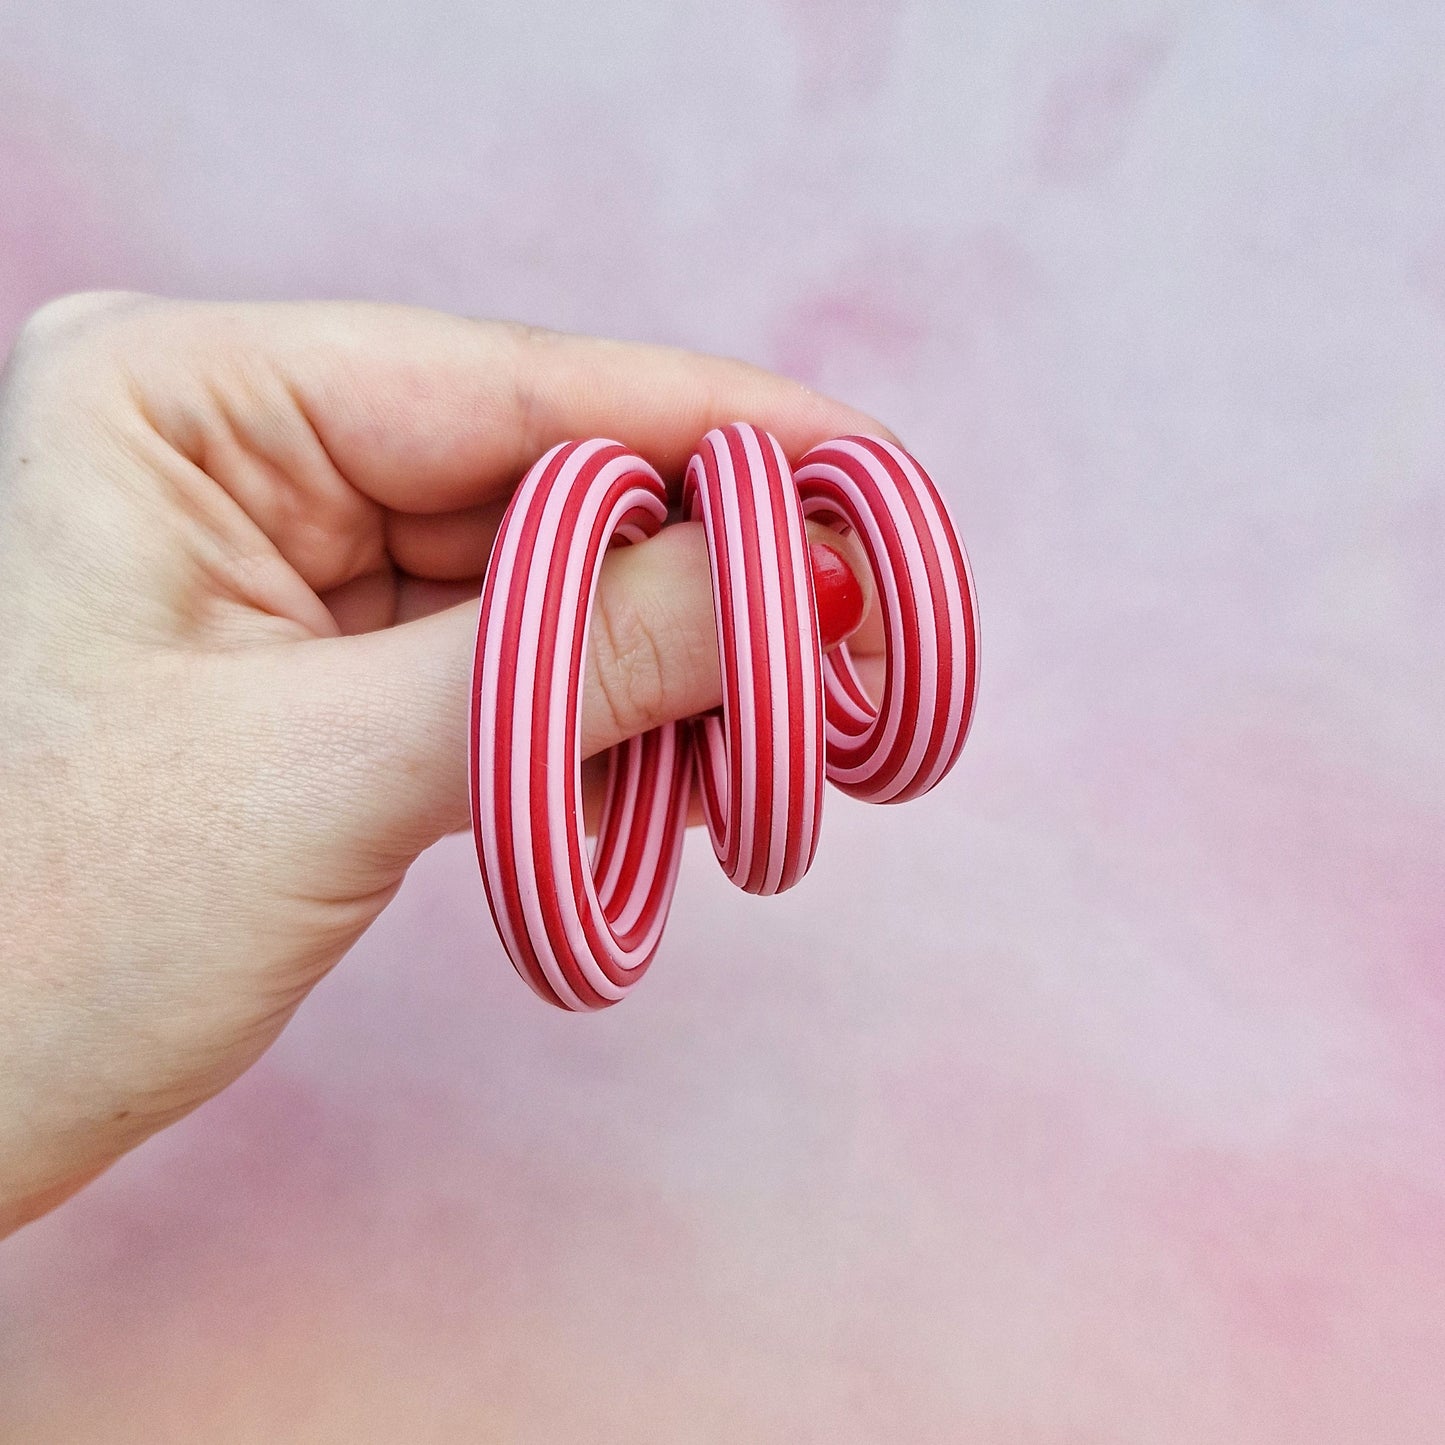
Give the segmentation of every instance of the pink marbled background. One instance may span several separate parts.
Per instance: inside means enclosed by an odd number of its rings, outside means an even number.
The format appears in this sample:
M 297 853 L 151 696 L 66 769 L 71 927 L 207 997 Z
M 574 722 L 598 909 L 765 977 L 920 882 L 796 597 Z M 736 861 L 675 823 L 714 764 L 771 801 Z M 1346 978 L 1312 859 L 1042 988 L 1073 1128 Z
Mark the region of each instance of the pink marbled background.
M 423 859 L 398 902 L 250 1077 L 0 1252 L 0 1440 L 7 1442 L 402 1441 L 1082 1445 L 1438 1442 L 1445 1438 L 1445 566 L 1445 14 L 1437 0 L 1090 0 L 1071 6 L 926 0 L 638 0 L 616 5 L 260 0 L 245 7 L 8 0 L 0 8 L 0 338 L 48 294 L 101 283 L 207 295 L 371 295 L 739 353 L 805 378 L 886 416 L 937 471 L 956 506 L 979 576 L 986 632 L 983 708 L 965 763 L 941 793 L 900 812 L 832 802 L 819 866 L 802 889 L 766 905 L 733 894 L 695 844 L 663 963 L 626 1007 L 580 1022 L 540 1009 L 503 963 L 465 840 Z

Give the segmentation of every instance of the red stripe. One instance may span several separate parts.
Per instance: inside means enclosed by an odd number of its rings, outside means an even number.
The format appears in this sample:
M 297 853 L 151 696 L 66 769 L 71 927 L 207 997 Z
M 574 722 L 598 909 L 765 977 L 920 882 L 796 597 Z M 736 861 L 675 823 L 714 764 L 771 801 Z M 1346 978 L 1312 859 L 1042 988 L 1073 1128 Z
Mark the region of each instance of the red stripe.
M 800 635 L 804 630 L 814 648 L 819 651 L 815 604 L 810 586 L 801 602 L 795 588 L 797 534 L 790 511 L 800 508 L 790 474 L 785 479 L 779 469 L 773 438 L 761 433 L 757 436 L 763 455 L 775 534 L 781 543 L 778 558 L 783 626 L 788 712 L 789 762 L 787 812 L 781 887 L 786 888 L 803 875 L 811 861 L 811 851 L 805 856 L 802 829 L 806 787 L 811 784 L 816 795 L 821 789 L 821 776 L 815 781 L 805 777 L 806 738 L 803 729 L 808 726 Z M 766 716 L 772 706 L 770 699 L 763 710 Z
M 586 982 L 571 955 L 559 913 L 560 882 L 549 863 L 550 835 L 546 812 L 547 748 L 541 743 L 547 735 L 551 680 L 555 668 L 564 576 L 557 575 L 559 559 L 565 576 L 566 547 L 556 547 L 540 531 L 547 496 L 539 491 L 538 504 L 531 510 L 517 561 L 519 577 L 529 578 L 541 553 L 547 605 L 543 608 L 533 664 L 538 680 L 530 716 L 530 732 L 523 736 L 522 745 L 528 748 L 526 799 L 531 855 L 529 874 L 536 891 L 544 938 L 533 941 L 544 945 L 558 961 L 565 981 L 588 1007 L 602 1007 L 606 1001 Z M 560 516 L 559 537 L 570 537 L 577 522 L 589 469 L 586 463 L 574 479 Z M 529 589 L 519 586 L 513 589 L 505 645 L 506 655 L 520 657 L 520 628 Z M 526 929 L 518 888 L 514 916 L 519 932 Z M 517 867 L 510 830 L 505 835 L 505 855 Z M 514 682 L 505 675 L 501 685 L 503 697 L 514 693 Z M 510 732 L 521 722 L 510 704 L 505 715 L 512 720 Z M 511 746 L 505 758 L 506 776 L 510 787 Z M 575 713 L 575 703 L 568 687 L 568 715 Z M 505 668 L 503 673 L 515 676 L 517 668 Z M 539 798 L 539 773 L 543 793 Z M 576 447 L 568 450 L 569 461 Z
M 747 456 L 740 425 L 723 429 L 734 477 L 734 494 L 741 525 L 742 554 L 741 562 L 749 603 L 747 643 L 752 659 L 751 701 L 755 735 L 749 739 L 742 734 L 742 718 L 736 719 L 730 741 L 735 756 L 741 757 L 742 748 L 752 745 L 756 759 L 753 798 L 740 800 L 737 793 L 729 801 L 729 809 L 744 808 L 750 819 L 752 848 L 747 859 L 739 858 L 739 876 L 734 878 L 745 891 L 758 892 L 764 884 L 769 862 L 770 828 L 774 805 L 775 760 L 773 719 L 772 672 L 776 662 L 769 645 L 766 601 L 763 590 L 761 542 L 755 496 L 751 484 L 752 469 Z M 741 644 L 734 630 L 729 646 L 734 650 Z
M 501 907 L 516 924 L 515 930 L 523 940 L 520 959 L 513 958 L 514 965 L 543 997 L 554 997 L 524 927 L 513 854 L 511 780 L 515 700 L 515 669 L 504 668 L 499 679 L 497 698 L 498 733 L 496 740 L 493 778 L 503 784 L 493 789 L 496 800 L 496 825 L 502 869 L 496 885 L 501 895 Z M 502 600 L 503 654 L 517 655 L 522 592 L 512 588 Z M 530 552 L 542 517 L 540 506 L 519 514 L 522 559 Z M 535 488 L 533 494 L 545 497 L 576 447 L 568 447 L 558 453 Z M 496 624 L 490 615 L 497 605 L 496 576 L 488 575 L 483 614 L 484 631 Z M 515 514 L 509 509 L 507 521 Z

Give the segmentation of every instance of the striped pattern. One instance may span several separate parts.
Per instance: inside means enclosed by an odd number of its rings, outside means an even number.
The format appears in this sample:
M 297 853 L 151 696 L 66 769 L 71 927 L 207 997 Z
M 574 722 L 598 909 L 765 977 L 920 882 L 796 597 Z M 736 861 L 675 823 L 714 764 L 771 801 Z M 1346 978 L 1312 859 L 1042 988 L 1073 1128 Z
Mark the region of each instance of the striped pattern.
M 683 513 L 703 523 L 708 542 L 723 685 L 722 716 L 702 719 L 696 724 L 702 803 L 715 851 L 730 880 L 747 892 L 770 895 L 792 887 L 809 869 L 817 846 L 824 783 L 822 661 L 802 507 L 778 441 L 751 425 L 736 424 L 709 432 L 690 463 L 684 484 Z
M 876 705 L 861 684 L 845 645 L 826 657 L 827 778 L 845 792 L 869 802 L 902 802 L 927 793 L 953 767 L 967 737 L 976 703 L 979 649 L 976 599 L 967 558 L 935 486 L 920 466 L 897 446 L 878 438 L 849 437 L 822 444 L 805 455 L 793 478 L 806 516 L 857 534 L 868 556 L 883 620 L 886 648 L 883 693 Z
M 493 917 L 515 967 L 543 999 L 571 1010 L 594 1010 L 618 1001 L 650 966 L 675 889 L 694 770 L 715 852 L 734 884 L 756 894 L 781 892 L 804 876 L 817 849 L 824 775 L 853 796 L 886 803 L 916 797 L 935 785 L 955 762 L 972 721 L 979 669 L 976 606 L 967 560 L 932 482 L 906 453 L 879 438 L 847 437 L 814 448 L 793 476 L 776 440 L 753 426 L 736 424 L 709 432 L 687 468 L 683 511 L 705 525 L 712 574 L 724 696 L 719 715 L 664 727 L 612 750 L 598 842 L 588 859 L 581 810 L 580 707 L 588 628 L 602 559 L 609 544 L 653 536 L 668 517 L 666 491 L 655 471 L 615 442 L 596 440 L 555 447 L 529 471 L 510 506 L 494 547 L 482 596 L 472 695 L 470 771 L 474 836 Z M 886 635 L 885 681 L 877 704 L 868 695 L 844 647 L 821 655 L 804 517 L 859 534 L 872 570 Z
M 587 859 L 581 798 L 580 699 L 589 620 L 604 550 L 614 537 L 631 542 L 658 532 L 667 515 L 664 484 L 650 467 L 615 442 L 596 440 L 555 447 L 528 473 L 510 506 L 495 544 L 483 590 L 474 673 L 470 761 L 473 829 L 493 917 L 516 969 L 543 998 L 571 1010 L 593 1010 L 618 1001 L 647 968 L 656 951 L 675 886 L 690 794 L 692 758 L 685 729 L 675 724 L 627 743 L 610 761 L 608 794 L 595 857 Z

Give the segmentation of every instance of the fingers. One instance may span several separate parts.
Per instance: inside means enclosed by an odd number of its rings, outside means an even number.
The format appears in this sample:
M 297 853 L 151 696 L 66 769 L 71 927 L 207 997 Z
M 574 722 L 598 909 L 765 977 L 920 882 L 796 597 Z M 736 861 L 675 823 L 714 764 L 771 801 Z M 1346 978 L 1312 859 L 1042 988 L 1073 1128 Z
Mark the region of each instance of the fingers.
M 187 453 L 225 458 L 239 445 L 286 473 L 290 487 L 312 478 L 315 442 L 349 486 L 386 509 L 415 513 L 457 512 L 503 497 L 535 459 L 558 441 L 599 435 L 616 437 L 670 476 L 679 476 L 698 438 L 713 426 L 743 417 L 775 433 L 791 456 L 828 437 L 857 430 L 883 431 L 875 420 L 792 381 L 740 362 L 659 346 L 574 336 L 502 322 L 472 320 L 418 308 L 361 303 L 201 304 L 126 298 L 126 304 L 87 308 L 71 297 L 60 310 L 117 356 L 157 425 Z
M 351 805 L 362 807 L 356 822 L 372 846 L 386 838 L 406 858 L 443 834 L 466 826 L 468 813 L 466 769 L 470 682 L 477 616 L 476 602 L 472 601 L 378 632 L 293 647 L 298 680 L 315 695 L 336 699 L 344 732 L 360 752 L 367 778 L 364 788 L 348 783 Z M 699 524 L 678 524 L 644 542 L 612 551 L 603 563 L 592 615 L 583 689 L 581 748 L 584 759 L 658 725 L 707 711 L 721 703 L 721 683 L 710 576 L 703 530 Z
M 466 820 L 466 728 L 476 604 L 442 607 L 449 594 L 425 583 L 475 587 L 511 488 L 536 457 L 565 438 L 611 435 L 676 479 L 700 437 L 715 425 L 743 417 L 773 432 L 791 457 L 832 435 L 883 430 L 872 418 L 749 365 L 668 348 L 574 337 L 409 308 L 360 304 L 192 305 L 129 297 L 99 306 L 68 302 L 32 331 L 31 356 L 83 353 L 87 376 L 108 368 L 144 419 L 187 463 L 174 490 L 188 501 L 183 521 L 194 552 L 207 563 L 185 573 L 200 588 L 217 579 L 265 623 L 256 636 L 269 646 L 277 615 L 300 621 L 308 631 L 355 634 L 298 643 L 275 663 L 291 680 L 255 706 L 273 711 L 278 735 L 288 727 L 333 743 L 341 725 L 353 768 L 311 760 L 356 790 L 343 809 L 412 849 Z M 603 568 L 585 677 L 582 746 L 589 755 L 648 728 L 716 706 L 720 683 L 706 557 L 698 528 L 674 526 L 649 543 L 613 553 Z M 185 597 L 176 611 L 208 616 L 206 597 Z
M 207 563 L 193 577 L 213 580 L 261 614 L 283 616 L 312 633 L 330 630 L 314 598 L 396 570 L 424 579 L 457 580 L 481 574 L 502 507 L 527 466 L 559 440 L 614 436 L 676 480 L 699 438 L 714 425 L 744 418 L 774 432 L 792 457 L 829 436 L 882 429 L 872 418 L 751 365 L 670 348 L 578 337 L 404 307 L 351 303 L 247 305 L 190 304 L 126 296 L 66 299 L 27 327 L 25 371 L 36 379 L 32 390 L 69 398 L 81 378 L 109 377 L 101 393 L 135 433 L 130 451 L 148 455 L 169 499 L 183 495 L 193 553 Z M 385 585 L 369 581 L 354 612 L 362 621 L 378 615 Z M 206 598 L 178 598 L 179 613 L 198 614 Z
M 706 542 L 700 523 L 669 527 L 648 542 L 614 551 L 603 566 L 593 607 L 583 691 L 581 750 L 585 758 L 666 722 L 709 710 L 721 702 L 721 675 Z
M 272 309 L 266 324 L 276 330 L 273 353 L 340 472 L 359 490 L 390 509 L 415 512 L 447 511 L 471 506 L 508 491 L 537 457 L 559 441 L 597 435 L 614 436 L 670 476 L 679 476 L 699 438 L 713 426 L 742 416 L 775 433 L 791 456 L 840 431 L 879 430 L 878 422 L 793 382 L 739 362 L 666 347 L 574 336 L 504 323 L 472 321 L 406 308 L 347 305 Z
M 721 703 L 721 676 L 708 555 L 701 523 L 670 526 L 648 542 L 612 552 L 602 570 L 592 613 L 583 695 L 582 750 L 585 758 L 667 722 L 705 712 Z M 872 582 L 860 544 L 808 522 L 809 535 L 823 539 L 848 564 L 863 593 L 863 627 L 868 627 L 872 606 Z
M 403 861 L 445 833 L 466 826 L 469 808 L 466 776 L 472 663 L 478 606 L 470 600 L 385 630 L 289 648 L 296 686 L 333 699 L 343 714 L 342 728 L 358 750 L 365 786 L 349 778 L 342 812 L 372 845 L 387 845 Z M 670 527 L 651 540 L 611 552 L 603 563 L 585 667 L 581 749 L 591 757 L 626 737 L 715 706 L 720 700 L 720 680 L 706 551 L 700 525 Z

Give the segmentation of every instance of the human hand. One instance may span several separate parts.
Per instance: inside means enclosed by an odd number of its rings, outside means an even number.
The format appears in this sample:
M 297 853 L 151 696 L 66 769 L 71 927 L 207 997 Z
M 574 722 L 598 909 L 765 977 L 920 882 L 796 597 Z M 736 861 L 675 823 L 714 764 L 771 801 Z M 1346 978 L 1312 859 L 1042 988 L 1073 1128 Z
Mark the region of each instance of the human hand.
M 41 311 L 22 335 L 0 386 L 0 1111 L 0 1236 L 58 1203 L 130 1148 L 226 1086 L 264 1051 L 311 988 L 379 914 L 422 849 L 467 822 L 467 699 L 480 577 L 511 489 L 541 452 L 567 437 L 616 436 L 674 480 L 708 428 L 743 417 L 776 433 L 790 457 L 833 435 L 882 429 L 868 417 L 740 363 L 395 307 L 345 304 L 217 306 L 98 294 L 68 298 Z M 582 726 L 584 755 L 719 702 L 716 638 L 702 529 L 690 523 L 608 556 L 594 612 Z

